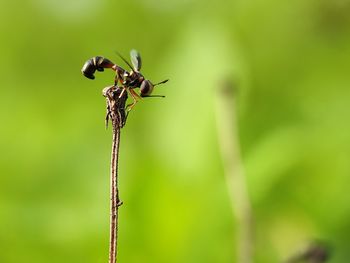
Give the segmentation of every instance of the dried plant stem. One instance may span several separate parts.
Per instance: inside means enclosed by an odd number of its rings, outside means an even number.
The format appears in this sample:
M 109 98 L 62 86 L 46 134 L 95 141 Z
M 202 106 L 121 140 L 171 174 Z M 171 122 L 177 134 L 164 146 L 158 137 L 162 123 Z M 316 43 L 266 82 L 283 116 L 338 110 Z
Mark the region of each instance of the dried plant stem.
M 103 94 L 106 99 L 107 105 L 106 128 L 110 119 L 113 127 L 113 134 L 112 147 L 110 169 L 110 235 L 109 258 L 109 263 L 117 263 L 117 252 L 118 224 L 118 211 L 119 207 L 122 203 L 119 198 L 118 179 L 118 165 L 119 155 L 120 133 L 121 129 L 125 124 L 127 117 L 125 109 L 125 104 L 128 96 L 126 92 L 122 93 L 122 89 L 114 85 L 104 89 Z
M 118 164 L 119 152 L 120 132 L 120 128 L 113 124 L 113 135 L 112 148 L 110 170 L 110 207 L 111 211 L 110 218 L 110 240 L 109 259 L 109 263 L 113 263 L 117 262 L 117 249 L 118 227 L 118 209 L 121 203 L 119 198 L 118 181 Z
M 223 162 L 225 171 L 225 175 L 230 195 L 232 209 L 238 224 L 238 233 L 236 235 L 238 250 L 238 257 L 237 262 L 244 263 L 251 263 L 253 255 L 253 230 L 251 206 L 248 194 L 244 169 L 241 159 L 236 116 L 236 104 L 233 84 L 231 82 L 227 82 L 220 86 L 217 107 L 217 118 L 219 137 L 219 141 L 221 148 Z

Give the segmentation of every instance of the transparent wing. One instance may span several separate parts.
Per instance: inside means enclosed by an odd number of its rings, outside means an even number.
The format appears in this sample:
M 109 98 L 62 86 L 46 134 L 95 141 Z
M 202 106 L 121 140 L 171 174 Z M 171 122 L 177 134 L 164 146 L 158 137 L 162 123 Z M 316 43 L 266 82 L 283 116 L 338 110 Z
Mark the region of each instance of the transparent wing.
M 131 61 L 135 71 L 140 71 L 142 64 L 141 57 L 138 51 L 134 49 L 130 51 L 130 53 Z

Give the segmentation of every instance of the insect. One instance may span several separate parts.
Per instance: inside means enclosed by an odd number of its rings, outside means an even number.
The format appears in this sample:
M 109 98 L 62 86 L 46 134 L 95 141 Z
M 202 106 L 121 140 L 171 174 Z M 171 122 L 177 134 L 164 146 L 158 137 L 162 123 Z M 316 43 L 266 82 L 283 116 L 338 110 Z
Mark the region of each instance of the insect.
M 127 105 L 126 107 L 129 112 L 141 98 L 146 97 L 166 97 L 161 95 L 152 95 L 153 90 L 155 86 L 165 83 L 169 80 L 167 79 L 158 83 L 154 84 L 149 80 L 144 77 L 140 71 L 141 70 L 142 62 L 139 52 L 135 50 L 131 50 L 130 55 L 131 60 L 131 64 L 122 56 L 118 53 L 119 57 L 130 67 L 130 71 L 128 71 L 110 61 L 109 59 L 99 56 L 94 57 L 90 59 L 86 62 L 81 70 L 84 76 L 90 79 L 95 79 L 94 73 L 97 71 L 104 71 L 105 68 L 109 68 L 115 71 L 116 73 L 114 82 L 116 87 L 120 83 L 122 91 L 119 96 L 120 99 L 126 91 L 132 96 L 133 103 Z M 138 87 L 140 94 L 135 91 Z

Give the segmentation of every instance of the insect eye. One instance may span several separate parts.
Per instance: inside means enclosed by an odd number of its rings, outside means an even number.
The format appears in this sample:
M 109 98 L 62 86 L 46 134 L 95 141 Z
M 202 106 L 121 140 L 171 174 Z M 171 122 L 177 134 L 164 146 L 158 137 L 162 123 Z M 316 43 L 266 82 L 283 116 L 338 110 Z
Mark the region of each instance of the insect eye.
M 141 85 L 140 88 L 141 96 L 148 96 L 152 93 L 154 85 L 153 87 L 152 83 L 148 80 L 144 80 Z

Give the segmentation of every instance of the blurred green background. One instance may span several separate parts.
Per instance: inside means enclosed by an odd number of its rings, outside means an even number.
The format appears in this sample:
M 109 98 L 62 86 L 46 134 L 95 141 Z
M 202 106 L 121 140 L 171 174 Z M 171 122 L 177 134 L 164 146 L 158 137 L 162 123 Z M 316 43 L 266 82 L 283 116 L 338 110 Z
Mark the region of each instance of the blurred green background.
M 215 99 L 219 81 L 230 76 L 239 83 L 238 124 L 241 148 L 255 220 L 255 262 L 280 262 L 311 239 L 325 240 L 332 248 L 331 262 L 347 262 L 350 257 L 350 88 L 350 0 L 249 1 L 151 0 L 136 1 L 78 0 L 3 1 L 0 12 L 1 51 L 0 106 L 0 259 L 0 263 L 35 262 L 107 262 L 109 230 L 109 163 L 112 131 L 104 128 L 105 101 L 101 94 L 101 89 L 113 83 L 113 71 L 98 73 L 94 82 L 84 78 L 79 70 L 86 60 L 99 54 L 125 66 L 113 51 L 117 50 L 127 57 L 130 49 L 137 48 L 143 57 L 143 74 L 155 82 L 170 77 L 170 82 L 157 88 L 155 93 L 167 95 L 165 99 L 146 99 L 136 105 L 122 131 L 119 169 L 121 198 L 125 204 L 120 208 L 119 253 L 120 262 L 220 263 L 237 262 L 235 234 L 238 225 L 231 211 L 217 137 Z

